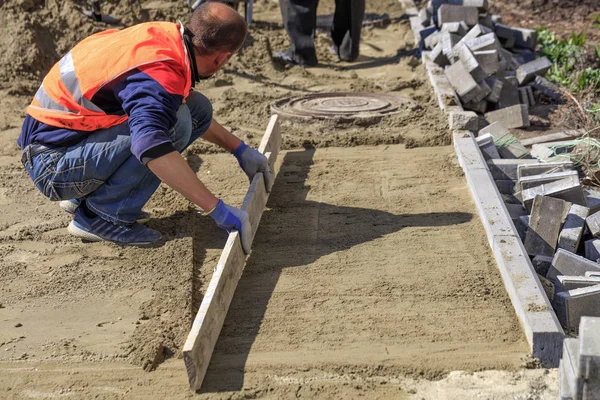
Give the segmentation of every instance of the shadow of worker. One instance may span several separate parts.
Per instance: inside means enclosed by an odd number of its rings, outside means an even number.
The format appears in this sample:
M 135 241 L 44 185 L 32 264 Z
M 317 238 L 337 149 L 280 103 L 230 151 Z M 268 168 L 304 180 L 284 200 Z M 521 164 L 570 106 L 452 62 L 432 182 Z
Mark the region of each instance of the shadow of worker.
M 253 244 L 253 249 L 238 285 L 200 392 L 212 392 L 235 391 L 242 389 L 247 358 L 262 324 L 268 304 L 282 272 L 286 268 L 308 266 L 320 258 L 382 237 L 400 230 L 405 227 L 422 226 L 440 226 L 461 224 L 472 220 L 472 214 L 456 212 L 395 215 L 380 210 L 332 205 L 307 199 L 311 188 L 305 184 L 313 162 L 314 149 L 286 153 Z M 290 313 L 289 318 L 294 320 L 294 315 Z M 312 285 L 307 280 L 304 285 Z

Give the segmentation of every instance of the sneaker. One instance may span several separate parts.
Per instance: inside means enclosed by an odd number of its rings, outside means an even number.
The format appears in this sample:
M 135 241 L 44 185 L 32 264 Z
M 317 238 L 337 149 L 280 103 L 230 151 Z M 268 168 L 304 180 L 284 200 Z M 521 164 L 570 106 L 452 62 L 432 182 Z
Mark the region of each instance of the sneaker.
M 159 241 L 162 237 L 161 233 L 157 231 L 144 226 L 136 222 L 130 226 L 121 226 L 105 220 L 98 216 L 92 218 L 88 217 L 82 208 L 77 208 L 73 219 L 68 227 L 68 232 L 75 236 L 87 241 L 97 242 L 98 241 L 108 241 L 123 245 L 141 246 L 154 244 Z
M 59 207 L 68 213 L 74 215 L 81 202 L 75 198 L 70 200 L 64 200 L 59 202 Z M 137 218 L 136 222 L 143 224 L 147 223 L 150 219 L 150 214 L 146 212 L 142 211 Z

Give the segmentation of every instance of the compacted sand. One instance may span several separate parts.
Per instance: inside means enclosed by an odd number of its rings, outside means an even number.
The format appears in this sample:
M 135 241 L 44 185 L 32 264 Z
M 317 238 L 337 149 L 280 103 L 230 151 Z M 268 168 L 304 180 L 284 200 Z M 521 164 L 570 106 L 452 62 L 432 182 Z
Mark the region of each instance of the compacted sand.
M 317 40 L 322 65 L 314 69 L 284 68 L 270 62 L 269 51 L 283 49 L 287 44 L 275 2 L 259 2 L 249 44 L 225 70 L 198 88 L 213 101 L 216 117 L 251 144 L 258 143 L 267 124 L 270 102 L 280 97 L 319 91 L 361 91 L 392 92 L 411 98 L 418 104 L 377 124 L 283 123 L 284 147 L 277 164 L 278 175 L 248 262 L 230 309 L 201 392 L 201 398 L 472 398 L 556 398 L 556 371 L 527 370 L 527 346 L 493 260 L 464 179 L 450 147 L 413 147 L 449 143 L 446 124 L 431 96 L 422 67 L 412 55 L 411 34 L 401 8 L 393 1 L 380 0 L 369 4 L 369 12 L 388 13 L 394 22 L 386 28 L 366 29 L 358 64 L 337 63 L 328 53 L 328 39 L 320 33 Z M 84 244 L 66 234 L 69 217 L 37 192 L 21 167 L 15 142 L 26 106 L 36 85 L 15 75 L 0 86 L 0 351 L 0 398 L 191 398 L 180 351 L 227 236 L 211 221 L 197 215 L 185 199 L 162 186 L 146 207 L 154 217 L 148 225 L 163 232 L 167 240 L 163 247 L 148 249 L 125 248 L 103 243 Z M 249 184 L 233 157 L 200 142 L 185 154 L 190 164 L 213 191 L 230 203 L 240 205 Z M 30 18 L 41 18 L 58 6 L 48 1 L 50 11 L 33 11 Z M 63 10 L 58 15 L 71 24 L 74 17 Z M 331 12 L 331 2 L 324 2 L 321 13 Z M 154 10 L 166 10 L 161 2 L 153 2 Z

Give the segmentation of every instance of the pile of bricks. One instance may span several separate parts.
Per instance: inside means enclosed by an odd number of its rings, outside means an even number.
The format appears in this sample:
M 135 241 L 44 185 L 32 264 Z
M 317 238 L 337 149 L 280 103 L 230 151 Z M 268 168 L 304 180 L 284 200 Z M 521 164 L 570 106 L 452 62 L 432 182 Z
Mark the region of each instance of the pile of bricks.
M 488 13 L 488 0 L 431 0 L 426 7 L 419 11 L 416 29 L 419 33 L 421 50 L 429 50 L 428 58 L 444 70 L 445 75 L 461 102 L 463 109 L 472 111 L 454 113 L 450 118 L 450 129 L 455 130 L 467 130 L 476 131 L 488 124 L 499 121 L 507 128 L 529 127 L 529 107 L 534 106 L 541 95 L 556 100 L 560 99 L 559 89 L 543 77 L 552 65 L 546 57 L 536 58 L 537 34 L 535 30 L 511 27 L 501 23 L 501 17 Z
M 553 305 L 560 323 L 569 331 L 577 331 L 582 316 L 600 316 L 600 229 L 600 191 L 582 188 L 578 174 L 571 161 L 542 162 L 529 158 L 517 158 L 523 150 L 521 145 L 511 148 L 516 142 L 498 151 L 494 143 L 494 135 L 499 136 L 498 131 L 493 124 L 479 132 L 478 143 L 513 222 L 536 271 Z M 503 150 L 506 155 L 513 154 L 513 158 L 501 158 Z
M 560 394 L 559 398 L 562 400 L 590 400 L 600 398 L 600 334 L 600 318 L 583 317 L 581 323 L 580 334 L 578 339 L 572 338 L 565 339 L 563 343 L 563 356 L 560 362 Z

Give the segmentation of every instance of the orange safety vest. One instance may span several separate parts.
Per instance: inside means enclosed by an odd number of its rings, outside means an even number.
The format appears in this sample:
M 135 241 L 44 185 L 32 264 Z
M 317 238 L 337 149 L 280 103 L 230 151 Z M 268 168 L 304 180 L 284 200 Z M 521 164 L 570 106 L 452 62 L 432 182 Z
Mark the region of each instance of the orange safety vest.
M 52 68 L 46 76 L 31 103 L 27 108 L 27 113 L 40 122 L 56 127 L 85 131 L 92 131 L 117 125 L 127 120 L 127 115 L 109 115 L 104 112 L 90 100 L 103 87 L 128 71 L 158 62 L 174 62 L 180 70 L 181 84 L 168 86 L 169 91 L 187 98 L 192 85 L 190 61 L 183 40 L 183 26 L 174 23 L 162 22 L 151 22 L 141 24 L 122 30 L 109 30 L 92 35 L 79 43 L 57 63 Z

